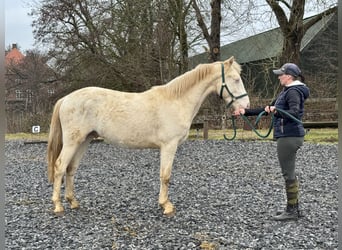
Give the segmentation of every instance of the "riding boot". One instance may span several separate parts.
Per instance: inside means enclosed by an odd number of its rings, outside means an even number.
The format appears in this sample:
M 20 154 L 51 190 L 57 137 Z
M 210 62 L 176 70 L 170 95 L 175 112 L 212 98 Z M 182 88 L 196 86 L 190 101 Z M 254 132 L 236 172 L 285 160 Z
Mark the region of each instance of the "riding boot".
M 299 184 L 297 179 L 293 180 L 287 180 L 286 182 L 286 186 L 287 204 L 286 209 L 282 212 L 276 214 L 273 218 L 275 220 L 280 221 L 293 220 L 297 220 L 300 216 L 299 205 L 298 198 L 299 188 Z

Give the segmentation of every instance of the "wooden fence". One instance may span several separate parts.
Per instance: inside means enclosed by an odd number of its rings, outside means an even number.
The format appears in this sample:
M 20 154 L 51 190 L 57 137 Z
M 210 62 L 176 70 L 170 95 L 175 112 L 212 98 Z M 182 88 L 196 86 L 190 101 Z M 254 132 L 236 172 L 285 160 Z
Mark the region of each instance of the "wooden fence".
M 326 127 L 337 128 L 338 126 L 338 107 L 336 98 L 309 98 L 305 103 L 305 111 L 303 119 L 303 123 L 305 128 L 328 128 Z M 229 115 L 224 114 L 220 115 L 211 113 L 206 109 L 200 112 L 195 118 L 192 124 L 191 129 L 196 129 L 198 133 L 200 130 L 203 131 L 203 138 L 206 139 L 208 138 L 208 129 L 232 129 L 232 124 Z M 254 103 L 252 108 L 264 106 L 266 103 L 270 103 L 271 100 L 265 99 L 252 99 L 250 103 Z M 270 117 L 263 117 L 260 121 L 258 125 L 258 129 L 268 128 L 270 125 Z M 250 129 L 248 125 L 244 122 L 242 118 L 237 118 L 236 122 L 236 126 L 243 129 L 248 130 Z M 248 117 L 254 123 L 256 117 Z

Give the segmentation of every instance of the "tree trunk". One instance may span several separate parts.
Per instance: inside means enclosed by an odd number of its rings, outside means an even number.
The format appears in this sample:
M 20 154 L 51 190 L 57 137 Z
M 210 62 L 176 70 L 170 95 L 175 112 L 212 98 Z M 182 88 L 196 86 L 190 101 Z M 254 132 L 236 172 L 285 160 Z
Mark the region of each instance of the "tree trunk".
M 286 7 L 290 10 L 290 15 L 288 19 L 283 8 L 279 5 L 279 1 L 271 0 L 265 0 L 269 5 L 274 13 L 278 21 L 281 30 L 283 35 L 283 48 L 282 53 L 280 56 L 280 64 L 283 64 L 287 62 L 290 62 L 298 64 L 300 60 L 300 48 L 302 39 L 304 34 L 303 23 L 305 0 L 299 0 L 293 1 L 292 7 L 290 4 L 286 4 Z
M 283 48 L 282 53 L 280 57 L 280 64 L 282 65 L 285 63 L 289 62 L 294 63 L 298 65 L 300 61 L 300 52 L 301 42 L 304 34 L 302 28 L 298 28 L 298 29 L 290 31 L 289 33 L 285 34 L 284 35 Z
M 313 18 L 308 22 L 304 24 L 303 21 L 305 4 L 306 0 L 300 0 L 292 1 L 292 5 L 284 1 L 270 0 L 265 0 L 271 8 L 275 15 L 277 19 L 278 23 L 283 35 L 283 49 L 279 59 L 281 66 L 285 63 L 290 62 L 300 65 L 300 55 L 301 43 L 304 36 L 307 30 L 324 16 L 337 11 L 337 7 L 334 7 L 323 12 Z M 280 2 L 291 12 L 288 18 L 286 12 L 280 5 L 279 2 Z
M 209 47 L 209 61 L 212 62 L 219 61 L 220 59 L 220 40 L 221 18 L 221 0 L 211 0 L 211 32 L 210 34 L 201 14 L 201 12 L 197 4 L 196 0 L 192 0 L 192 5 L 196 13 L 196 17 L 198 22 L 198 24 L 201 29 L 203 33 L 203 35 L 207 42 Z
M 219 61 L 220 59 L 220 39 L 221 19 L 221 0 L 212 0 L 211 2 L 211 6 L 212 10 L 211 15 L 212 19 L 211 20 L 211 36 L 210 34 L 211 41 L 210 54 L 210 58 L 212 62 Z

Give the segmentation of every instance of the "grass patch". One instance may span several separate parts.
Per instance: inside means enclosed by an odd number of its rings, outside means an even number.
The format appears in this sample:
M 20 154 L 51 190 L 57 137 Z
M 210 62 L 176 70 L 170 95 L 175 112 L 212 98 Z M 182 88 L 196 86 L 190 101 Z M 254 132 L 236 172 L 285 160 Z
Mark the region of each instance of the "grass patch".
M 34 141 L 39 140 L 47 140 L 48 136 L 48 134 L 46 133 L 32 134 L 34 133 L 16 133 L 12 134 L 5 134 L 5 140 L 30 140 Z
M 336 144 L 338 143 L 338 128 L 334 128 L 336 129 L 312 129 L 308 130 L 306 135 L 305 137 L 305 141 L 314 143 L 329 144 L 331 143 Z
M 307 130 L 307 133 L 304 138 L 306 142 L 324 144 L 338 144 L 338 128 L 324 128 L 322 129 L 313 129 Z M 5 134 L 5 140 L 15 140 L 38 141 L 46 141 L 48 137 L 47 133 L 34 134 L 30 133 L 17 133 L 13 134 Z M 263 139 L 259 137 L 252 131 L 245 130 L 241 129 L 237 129 L 237 132 L 235 140 L 248 141 L 253 141 L 257 140 L 264 141 L 272 141 L 273 139 L 272 132 L 267 138 Z M 210 140 L 224 140 L 223 134 L 225 134 L 227 138 L 231 138 L 233 135 L 233 130 L 208 130 L 208 136 Z M 203 131 L 201 130 L 198 131 L 192 128 L 189 133 L 189 140 L 198 139 L 203 139 Z M 261 130 L 258 132 L 264 135 L 269 131 L 265 130 Z

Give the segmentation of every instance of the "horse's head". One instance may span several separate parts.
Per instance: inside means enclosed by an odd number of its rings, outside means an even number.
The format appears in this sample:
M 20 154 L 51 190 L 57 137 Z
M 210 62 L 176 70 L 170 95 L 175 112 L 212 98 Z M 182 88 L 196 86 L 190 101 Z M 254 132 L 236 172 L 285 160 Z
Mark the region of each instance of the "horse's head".
M 221 77 L 217 84 L 217 92 L 220 97 L 227 103 L 227 107 L 230 107 L 232 105 L 235 110 L 242 108 L 249 108 L 249 98 L 246 91 L 242 80 L 240 76 L 241 68 L 239 64 L 235 61 L 233 56 L 225 61 L 220 63 Z

